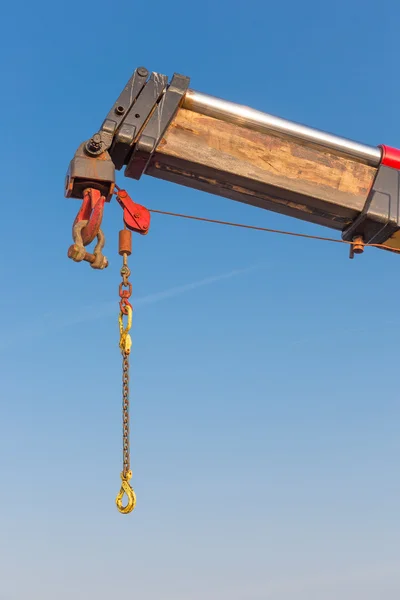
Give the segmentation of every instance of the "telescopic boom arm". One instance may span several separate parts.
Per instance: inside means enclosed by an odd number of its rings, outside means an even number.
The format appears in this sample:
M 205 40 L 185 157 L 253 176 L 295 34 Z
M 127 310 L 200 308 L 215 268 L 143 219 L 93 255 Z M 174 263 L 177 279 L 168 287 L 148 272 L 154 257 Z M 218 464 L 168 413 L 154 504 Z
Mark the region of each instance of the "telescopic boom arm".
M 145 174 L 338 230 L 346 241 L 361 240 L 366 244 L 384 244 L 395 251 L 400 251 L 400 151 L 386 146 L 372 147 L 301 125 L 243 106 L 200 93 L 189 88 L 189 78 L 175 74 L 169 82 L 167 77 L 140 67 L 135 71 L 105 119 L 99 131 L 80 145 L 70 164 L 66 180 L 65 196 L 83 199 L 89 187 L 96 190 L 109 202 L 115 190 L 115 170 L 123 170 L 128 178 L 138 179 Z

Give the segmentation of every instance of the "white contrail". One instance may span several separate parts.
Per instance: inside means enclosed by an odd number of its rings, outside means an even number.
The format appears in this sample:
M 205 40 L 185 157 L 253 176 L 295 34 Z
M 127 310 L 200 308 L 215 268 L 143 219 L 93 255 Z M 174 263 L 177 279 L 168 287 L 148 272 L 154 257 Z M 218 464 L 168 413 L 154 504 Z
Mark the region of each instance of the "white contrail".
M 59 314 L 51 313 L 44 315 L 34 324 L 25 328 L 21 332 L 25 339 L 46 335 L 73 325 L 103 318 L 115 312 L 117 304 L 113 301 L 94 305 L 87 305 L 79 308 L 79 312 L 72 314 L 61 320 L 59 318 Z M 132 302 L 134 309 L 138 307 L 159 302 L 166 299 L 178 296 L 196 289 L 257 270 L 262 268 L 266 268 L 267 265 L 255 265 L 242 269 L 238 269 L 178 286 L 173 287 L 166 290 L 136 298 Z M 4 337 L 0 346 L 0 350 L 9 349 L 11 344 L 12 346 L 20 336 L 16 333 L 8 339 Z
M 179 286 L 174 287 L 164 291 L 148 295 L 137 299 L 134 303 L 135 306 L 140 306 L 157 302 L 164 299 L 174 297 L 201 287 L 213 284 L 214 283 L 240 275 L 245 274 L 258 269 L 262 267 L 258 265 L 249 268 L 237 270 L 233 270 L 227 273 L 209 277 L 204 279 Z
M 176 297 L 196 289 L 202 287 L 254 271 L 266 266 L 264 265 L 255 265 L 242 269 L 238 269 L 225 273 L 205 278 L 155 293 L 132 299 L 132 304 L 135 309 L 142 306 L 159 302 L 165 299 Z M 79 313 L 66 320 L 61 323 L 61 328 L 70 325 L 99 319 L 116 312 L 116 301 L 96 305 L 87 306 L 80 309 Z

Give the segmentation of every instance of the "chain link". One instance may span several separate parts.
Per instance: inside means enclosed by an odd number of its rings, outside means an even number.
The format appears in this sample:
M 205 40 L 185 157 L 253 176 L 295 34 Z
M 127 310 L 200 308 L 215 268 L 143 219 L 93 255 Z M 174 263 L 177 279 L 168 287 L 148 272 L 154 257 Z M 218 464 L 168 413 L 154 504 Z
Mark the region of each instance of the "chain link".
M 120 272 L 122 279 L 119 290 L 120 299 L 120 308 L 122 314 L 128 314 L 128 323 L 125 330 L 121 329 L 121 337 L 120 344 L 122 355 L 122 399 L 123 421 L 123 473 L 125 477 L 130 470 L 130 444 L 129 413 L 129 371 L 130 337 L 128 332 L 131 325 L 131 314 L 132 308 L 129 299 L 132 292 L 132 284 L 129 282 L 130 270 L 127 263 L 128 259 L 127 254 L 123 253 L 123 265 Z
M 132 293 L 132 285 L 129 279 L 131 273 L 127 263 L 127 255 L 125 252 L 123 255 L 123 265 L 120 272 L 122 279 L 119 287 L 120 303 L 120 307 L 121 311 L 125 316 L 127 313 L 127 306 L 130 306 L 129 299 Z
M 129 483 L 132 476 L 132 472 L 130 468 L 130 448 L 129 383 L 129 371 L 130 367 L 129 360 L 131 345 L 131 340 L 129 332 L 132 321 L 132 307 L 129 299 L 132 292 L 132 286 L 129 280 L 130 272 L 127 262 L 127 254 L 123 253 L 123 265 L 121 269 L 121 273 L 122 281 L 119 287 L 120 305 L 119 325 L 120 331 L 120 348 L 122 356 L 122 404 L 123 438 L 123 466 L 121 476 L 122 483 L 120 491 L 116 499 L 116 503 L 119 511 L 124 514 L 131 512 L 134 508 L 136 503 L 136 497 L 134 492 Z M 125 493 L 128 499 L 126 506 L 122 506 L 122 499 Z M 124 327 L 123 316 L 127 317 L 127 322 Z
M 123 357 L 122 382 L 123 380 L 122 389 L 122 400 L 123 422 L 123 473 L 125 477 L 130 469 L 130 438 L 129 415 L 129 355 L 124 352 Z

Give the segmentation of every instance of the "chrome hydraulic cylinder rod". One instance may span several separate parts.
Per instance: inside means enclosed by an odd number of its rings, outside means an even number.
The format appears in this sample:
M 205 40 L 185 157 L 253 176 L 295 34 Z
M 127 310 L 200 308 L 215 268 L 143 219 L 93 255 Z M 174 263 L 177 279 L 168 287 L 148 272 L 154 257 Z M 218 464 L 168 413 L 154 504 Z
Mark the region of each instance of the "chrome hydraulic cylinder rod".
M 376 167 L 380 164 L 382 156 L 381 148 L 366 145 L 290 121 L 238 104 L 208 95 L 189 89 L 184 97 L 183 108 L 228 122 L 238 124 L 263 133 L 274 132 L 288 136 L 298 140 L 313 144 L 360 162 L 364 164 Z

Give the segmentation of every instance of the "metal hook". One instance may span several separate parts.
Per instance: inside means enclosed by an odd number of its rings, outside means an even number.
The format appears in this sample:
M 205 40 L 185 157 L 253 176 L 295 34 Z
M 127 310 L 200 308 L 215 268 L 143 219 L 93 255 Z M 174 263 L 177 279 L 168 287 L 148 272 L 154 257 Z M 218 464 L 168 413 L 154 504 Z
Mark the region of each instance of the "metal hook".
M 136 503 L 136 497 L 135 493 L 129 483 L 132 476 L 132 471 L 128 471 L 125 475 L 122 471 L 121 476 L 122 483 L 120 490 L 116 498 L 116 504 L 118 509 L 120 513 L 124 514 L 128 514 L 134 510 Z M 123 507 L 122 500 L 125 493 L 129 502 Z
M 80 230 L 84 247 L 88 245 L 97 237 L 102 222 L 104 206 L 106 200 L 99 190 L 90 188 L 84 190 L 84 193 L 82 205 L 75 219 L 73 226 L 73 231 L 77 224 L 83 221 L 86 221 L 86 225 Z

